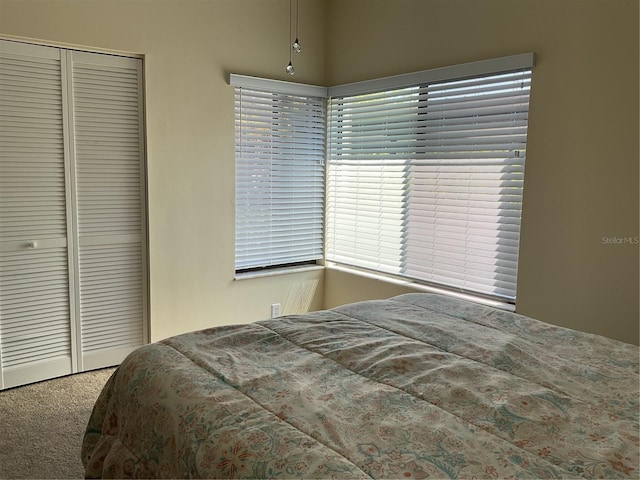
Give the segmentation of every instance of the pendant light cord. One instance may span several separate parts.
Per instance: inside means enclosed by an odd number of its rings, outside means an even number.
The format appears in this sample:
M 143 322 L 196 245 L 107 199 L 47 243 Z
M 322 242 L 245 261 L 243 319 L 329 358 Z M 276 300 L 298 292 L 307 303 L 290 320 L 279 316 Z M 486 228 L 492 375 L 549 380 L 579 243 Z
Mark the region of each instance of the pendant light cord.
M 299 54 L 300 49 L 299 44 L 297 37 L 298 27 L 298 0 L 296 0 L 296 39 L 293 43 L 293 0 L 289 0 L 289 62 L 285 70 L 286 70 L 287 74 L 292 75 L 295 73 L 295 69 L 292 64 L 292 50 Z

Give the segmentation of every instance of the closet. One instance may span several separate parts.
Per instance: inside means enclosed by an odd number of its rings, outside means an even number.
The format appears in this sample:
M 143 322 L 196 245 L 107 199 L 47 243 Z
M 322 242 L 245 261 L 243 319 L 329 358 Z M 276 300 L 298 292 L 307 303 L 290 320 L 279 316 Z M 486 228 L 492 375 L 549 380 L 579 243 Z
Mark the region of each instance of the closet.
M 148 302 L 146 184 L 142 59 L 0 40 L 0 389 L 120 363 L 129 352 L 147 342 Z

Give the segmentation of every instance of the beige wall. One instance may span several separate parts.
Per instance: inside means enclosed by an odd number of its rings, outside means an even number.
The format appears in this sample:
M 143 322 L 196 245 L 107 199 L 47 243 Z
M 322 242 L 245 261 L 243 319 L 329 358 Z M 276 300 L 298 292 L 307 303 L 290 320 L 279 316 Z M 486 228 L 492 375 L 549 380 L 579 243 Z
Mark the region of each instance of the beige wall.
M 542 320 L 638 343 L 638 245 L 603 245 L 602 238 L 638 236 L 638 0 L 301 0 L 301 39 L 305 48 L 297 60 L 295 81 L 329 85 L 530 51 L 537 53 L 532 92 L 517 310 Z M 0 0 L 0 35 L 145 54 L 148 150 L 151 329 L 153 341 L 183 331 L 234 321 L 243 322 L 268 317 L 270 303 L 283 303 L 284 314 L 367 298 L 379 298 L 403 292 L 404 288 L 333 271 L 305 273 L 233 282 L 234 176 L 233 90 L 225 82 L 229 72 L 285 79 L 283 69 L 288 60 L 288 2 L 281 0 Z
M 536 53 L 532 89 L 516 311 L 545 321 L 637 343 L 639 318 L 638 245 L 604 245 L 602 238 L 639 236 L 639 148 L 638 141 L 639 1 L 629 0 L 329 0 L 327 15 L 327 80 L 330 85 L 531 51 Z M 326 272 L 325 306 L 398 292 L 398 286 L 381 287 L 380 282 L 364 280 L 339 272 Z
M 271 303 L 282 303 L 283 313 L 322 308 L 324 276 L 321 271 L 234 282 L 234 94 L 226 79 L 228 72 L 284 79 L 289 47 L 289 1 L 279 0 L 0 0 L 0 34 L 127 52 L 145 54 L 147 115 L 151 337 L 155 340 L 177 333 L 222 323 L 243 322 L 269 317 Z M 324 82 L 324 4 L 317 0 L 305 0 L 299 21 L 304 50 L 296 61 L 296 82 L 320 83 Z

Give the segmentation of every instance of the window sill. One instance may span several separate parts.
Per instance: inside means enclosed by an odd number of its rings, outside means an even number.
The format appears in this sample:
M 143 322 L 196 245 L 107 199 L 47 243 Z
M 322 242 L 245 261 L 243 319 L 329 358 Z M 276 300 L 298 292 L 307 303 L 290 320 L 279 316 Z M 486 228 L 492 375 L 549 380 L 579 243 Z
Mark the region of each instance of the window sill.
M 268 277 L 313 271 L 325 270 L 323 265 L 305 265 L 303 266 L 276 268 L 267 270 L 252 272 L 240 273 L 236 273 L 233 280 L 244 280 L 264 277 Z
M 451 296 L 464 300 L 473 302 L 511 312 L 515 312 L 515 305 L 470 294 L 458 292 L 444 288 L 440 288 L 405 279 L 402 279 L 381 273 L 375 273 L 333 263 L 327 262 L 326 268 L 357 276 L 404 287 L 420 292 L 427 293 L 434 293 Z

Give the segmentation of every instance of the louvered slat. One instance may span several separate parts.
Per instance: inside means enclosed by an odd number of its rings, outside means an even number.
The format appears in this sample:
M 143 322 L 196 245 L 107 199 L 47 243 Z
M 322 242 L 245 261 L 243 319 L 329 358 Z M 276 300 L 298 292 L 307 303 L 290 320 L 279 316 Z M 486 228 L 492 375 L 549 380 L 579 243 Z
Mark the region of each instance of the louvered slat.
M 81 305 L 83 344 L 83 352 L 89 352 L 104 349 L 104 341 L 112 337 L 119 338 L 118 346 L 137 346 L 143 343 L 142 307 L 143 303 L 141 251 L 141 244 L 126 245 L 84 247 L 81 251 L 80 259 L 81 297 Z M 123 328 L 130 332 L 123 337 L 120 335 Z M 123 254 L 119 259 L 111 257 L 114 253 Z
M 60 53 L 57 49 L 0 41 L 0 350 L 3 386 L 5 388 L 72 372 L 67 241 L 65 165 L 63 134 L 63 107 L 61 63 Z M 29 242 L 37 242 L 33 248 L 28 248 Z
M 4 42 L 0 56 L 0 126 L 0 195 L 0 228 L 3 242 L 13 240 L 25 241 L 40 238 L 66 237 L 64 150 L 62 131 L 62 101 L 60 59 L 53 55 L 49 58 L 38 58 L 36 49 L 23 49 L 31 55 L 16 53 L 9 42 Z M 38 79 L 31 79 L 36 74 Z M 34 203 L 35 198 L 41 203 Z
M 121 360 L 128 352 L 144 343 L 145 299 L 144 226 L 141 131 L 142 114 L 140 99 L 140 60 L 115 57 L 94 62 L 92 57 L 74 53 L 73 69 L 75 160 L 78 212 L 79 252 L 79 307 L 82 320 L 81 331 L 83 364 L 85 368 Z

